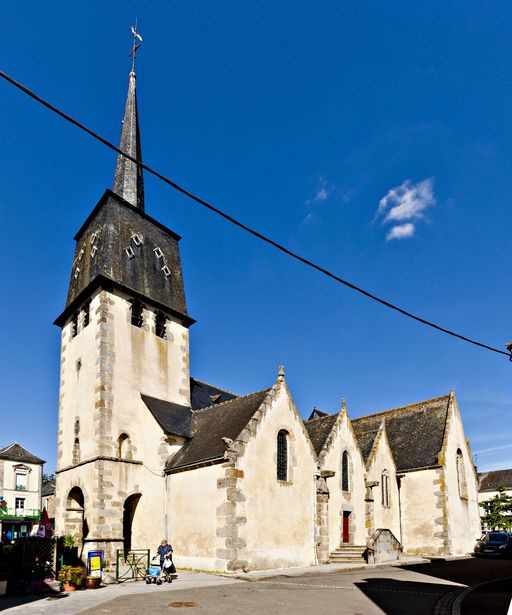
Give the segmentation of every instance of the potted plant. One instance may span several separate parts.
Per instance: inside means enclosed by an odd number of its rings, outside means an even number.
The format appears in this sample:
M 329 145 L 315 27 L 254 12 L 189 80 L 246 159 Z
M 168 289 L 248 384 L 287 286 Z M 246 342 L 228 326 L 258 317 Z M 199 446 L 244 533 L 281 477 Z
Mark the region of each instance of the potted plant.
M 85 580 L 85 585 L 86 589 L 96 589 L 100 587 L 101 583 L 101 576 L 94 576 L 88 575 Z
M 69 591 L 67 592 L 75 591 L 77 587 L 81 585 L 86 575 L 84 567 L 76 566 L 63 566 L 59 574 L 59 580 L 62 582 L 64 591 Z

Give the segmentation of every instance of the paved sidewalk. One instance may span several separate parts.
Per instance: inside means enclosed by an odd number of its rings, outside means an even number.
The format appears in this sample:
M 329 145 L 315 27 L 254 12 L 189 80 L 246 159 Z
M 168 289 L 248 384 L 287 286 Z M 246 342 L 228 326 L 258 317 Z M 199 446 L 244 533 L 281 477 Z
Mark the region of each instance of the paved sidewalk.
M 166 583 L 159 586 L 154 584 L 148 585 L 143 581 L 131 582 L 109 585 L 96 590 L 84 590 L 68 593 L 61 593 L 51 596 L 45 595 L 33 600 L 34 597 L 0 597 L 0 610 L 3 615 L 34 615 L 38 614 L 65 615 L 74 615 L 83 611 L 117 598 L 136 594 L 151 595 L 160 592 L 169 593 L 178 590 L 204 588 L 244 583 L 234 578 L 228 578 L 218 575 L 185 571 L 178 571 L 178 578 L 170 584 Z

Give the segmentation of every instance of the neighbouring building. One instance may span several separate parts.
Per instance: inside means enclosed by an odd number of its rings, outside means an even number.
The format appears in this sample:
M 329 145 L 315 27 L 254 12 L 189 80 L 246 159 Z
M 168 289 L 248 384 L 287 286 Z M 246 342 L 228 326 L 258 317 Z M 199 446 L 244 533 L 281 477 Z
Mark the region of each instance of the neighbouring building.
M 0 450 L 0 541 L 6 543 L 31 534 L 33 527 L 38 525 L 40 513 L 42 474 L 44 461 L 31 453 L 16 442 Z
M 396 545 L 410 553 L 452 554 L 469 552 L 479 529 L 476 474 L 454 393 L 428 401 L 351 420 L 345 405 L 333 415 L 315 409 L 309 421 L 302 421 L 286 382 L 283 368 L 265 389 L 242 397 L 190 377 L 189 329 L 194 322 L 187 310 L 177 234 L 146 214 L 142 169 L 120 154 L 115 169 L 113 190 L 106 191 L 78 231 L 66 305 L 56 324 L 62 328 L 55 519 L 58 534 L 75 534 L 84 552 L 103 549 L 111 561 L 116 551 L 155 547 L 164 536 L 172 540 L 178 565 L 200 569 L 246 570 L 310 564 L 337 559 L 358 558 L 383 530 L 393 535 Z M 120 146 L 130 157 L 141 160 L 135 77 L 131 71 Z
M 41 494 L 41 510 L 46 509 L 49 518 L 53 525 L 55 516 L 55 483 L 53 482 L 43 484 Z
M 478 473 L 478 499 L 479 503 L 489 500 L 498 495 L 498 486 L 505 486 L 507 495 L 512 496 L 512 469 L 504 469 L 502 470 L 494 470 Z M 486 511 L 482 508 L 480 508 L 480 514 L 484 515 Z

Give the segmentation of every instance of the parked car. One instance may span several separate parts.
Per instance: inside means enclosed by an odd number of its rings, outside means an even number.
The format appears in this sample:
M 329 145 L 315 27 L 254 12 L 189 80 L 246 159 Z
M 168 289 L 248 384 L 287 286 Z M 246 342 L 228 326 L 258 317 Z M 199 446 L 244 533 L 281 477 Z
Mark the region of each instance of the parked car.
M 487 555 L 497 555 L 509 557 L 512 556 L 512 534 L 504 531 L 486 531 L 477 542 L 474 548 L 474 556 Z

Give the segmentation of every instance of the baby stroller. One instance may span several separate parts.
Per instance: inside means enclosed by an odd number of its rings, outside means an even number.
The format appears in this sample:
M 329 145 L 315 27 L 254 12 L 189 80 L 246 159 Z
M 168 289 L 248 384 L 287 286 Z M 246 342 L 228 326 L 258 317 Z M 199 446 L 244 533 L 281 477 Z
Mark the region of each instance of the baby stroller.
M 172 558 L 172 553 L 165 554 L 164 561 L 162 567 L 162 580 L 165 582 L 171 583 L 174 578 L 176 578 L 176 569 L 173 563 Z
M 154 583 L 160 585 L 162 582 L 162 570 L 160 566 L 153 564 L 154 560 L 159 556 L 154 556 L 151 560 L 149 567 L 147 569 L 145 579 L 146 583 L 149 584 Z

